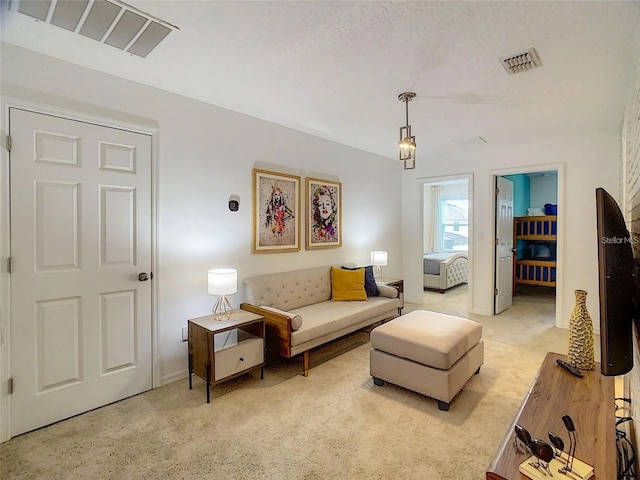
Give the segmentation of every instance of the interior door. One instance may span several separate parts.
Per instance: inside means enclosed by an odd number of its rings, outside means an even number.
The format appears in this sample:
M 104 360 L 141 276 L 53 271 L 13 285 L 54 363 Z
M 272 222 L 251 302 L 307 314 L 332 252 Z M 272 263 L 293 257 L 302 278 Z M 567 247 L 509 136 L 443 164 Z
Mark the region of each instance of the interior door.
M 11 373 L 14 383 L 11 405 L 11 436 L 17 435 L 152 388 L 151 285 L 141 273 L 151 276 L 151 136 L 12 108 L 9 115 L 12 149 L 10 153 L 11 183 Z
M 496 261 L 495 270 L 495 296 L 494 313 L 498 314 L 510 307 L 512 305 L 513 265 L 512 254 L 513 244 L 513 181 L 501 177 L 496 177 L 496 247 L 495 257 Z

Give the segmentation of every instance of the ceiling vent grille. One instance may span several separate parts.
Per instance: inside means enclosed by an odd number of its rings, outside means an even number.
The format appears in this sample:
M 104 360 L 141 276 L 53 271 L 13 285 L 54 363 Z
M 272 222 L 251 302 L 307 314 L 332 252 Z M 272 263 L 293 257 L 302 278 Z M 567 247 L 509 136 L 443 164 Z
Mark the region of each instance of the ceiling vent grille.
M 144 58 L 172 31 L 179 29 L 176 26 L 152 16 L 118 0 L 20 0 L 18 7 L 18 12 L 44 22 L 60 27 Z
M 500 62 L 505 70 L 510 75 L 527 71 L 541 66 L 541 63 L 535 48 L 532 48 L 520 53 L 506 57 L 500 58 Z

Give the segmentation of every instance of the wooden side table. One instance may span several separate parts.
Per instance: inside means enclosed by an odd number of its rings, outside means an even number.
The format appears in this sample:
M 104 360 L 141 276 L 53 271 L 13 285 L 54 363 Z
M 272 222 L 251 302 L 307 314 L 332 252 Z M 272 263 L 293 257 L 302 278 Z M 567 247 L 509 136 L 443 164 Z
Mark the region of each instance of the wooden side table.
M 398 279 L 390 277 L 386 278 L 382 277 L 384 278 L 376 280 L 376 285 L 384 285 L 393 287 L 398 290 L 398 297 L 400 302 L 400 306 L 398 310 L 398 314 L 401 315 L 404 307 L 404 289 L 403 287 L 404 283 L 403 279 Z
M 242 310 L 233 310 L 229 319 L 218 321 L 210 315 L 188 320 L 188 353 L 189 389 L 192 389 L 192 373 L 196 374 L 206 382 L 206 393 L 207 403 L 210 403 L 210 386 L 241 375 L 257 367 L 261 367 L 261 379 L 264 379 L 265 351 L 265 322 L 262 316 Z M 223 340 L 223 346 L 216 346 L 215 337 L 222 335 Z M 236 329 L 237 339 L 227 341 L 233 334 Z

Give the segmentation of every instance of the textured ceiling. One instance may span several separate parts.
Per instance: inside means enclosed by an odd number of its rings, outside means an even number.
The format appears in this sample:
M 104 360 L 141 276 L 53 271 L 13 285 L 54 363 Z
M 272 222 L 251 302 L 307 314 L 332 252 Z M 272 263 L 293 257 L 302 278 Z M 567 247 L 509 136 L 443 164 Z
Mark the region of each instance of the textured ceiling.
M 409 117 L 419 154 L 484 144 L 478 137 L 493 145 L 527 142 L 553 137 L 620 128 L 632 66 L 631 57 L 639 53 L 640 2 L 596 2 L 506 2 L 228 1 L 128 1 L 131 5 L 178 26 L 145 60 L 18 13 L 15 0 L 2 3 L 1 41 L 236 111 L 394 159 L 399 128 L 404 122 L 404 105 L 397 100 L 398 94 L 412 89 L 419 96 L 409 104 Z M 539 69 L 508 76 L 497 59 L 535 46 L 543 65 Z

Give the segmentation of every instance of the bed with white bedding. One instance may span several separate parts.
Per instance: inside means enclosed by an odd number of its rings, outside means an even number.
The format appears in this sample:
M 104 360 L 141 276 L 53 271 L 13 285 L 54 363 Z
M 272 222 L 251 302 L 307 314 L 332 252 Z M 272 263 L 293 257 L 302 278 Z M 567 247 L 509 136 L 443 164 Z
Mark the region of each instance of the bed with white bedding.
M 436 289 L 443 293 L 448 289 L 452 287 L 463 283 L 467 283 L 468 269 L 468 255 L 464 253 L 426 252 L 423 257 L 423 267 L 424 289 Z

